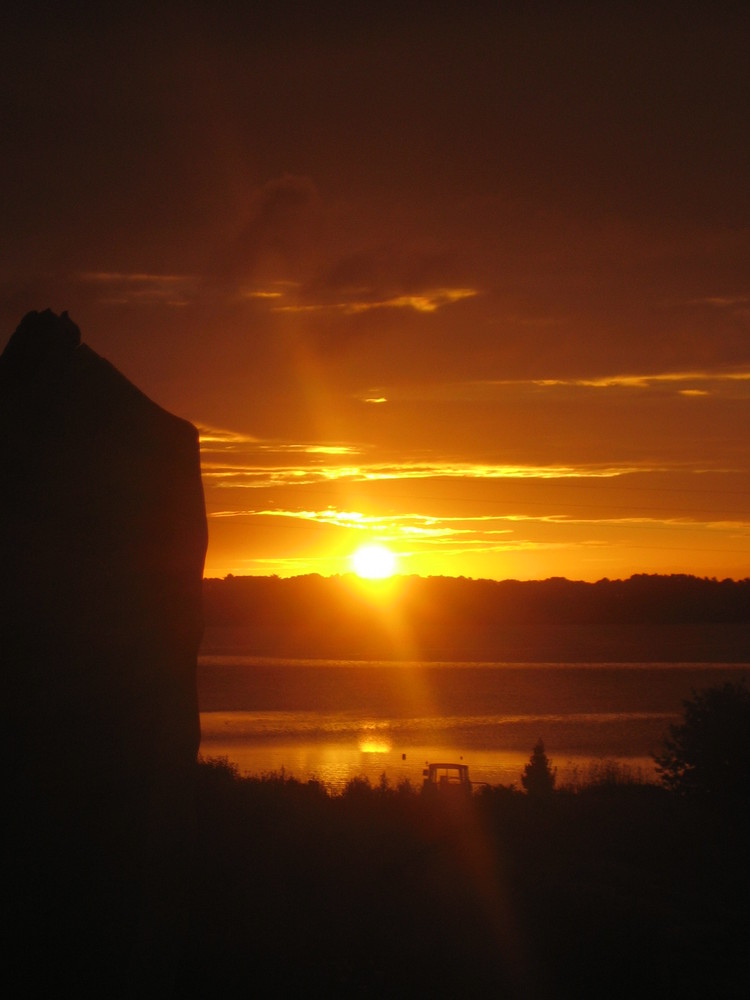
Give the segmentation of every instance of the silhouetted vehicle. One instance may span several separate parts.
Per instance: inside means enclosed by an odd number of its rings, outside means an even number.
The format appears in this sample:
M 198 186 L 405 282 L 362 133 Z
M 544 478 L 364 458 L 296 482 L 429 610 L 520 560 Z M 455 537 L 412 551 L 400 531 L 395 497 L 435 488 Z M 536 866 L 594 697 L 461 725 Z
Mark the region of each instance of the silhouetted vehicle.
M 469 778 L 468 765 L 452 763 L 431 763 L 423 771 L 423 794 L 460 795 L 472 796 L 472 783 Z

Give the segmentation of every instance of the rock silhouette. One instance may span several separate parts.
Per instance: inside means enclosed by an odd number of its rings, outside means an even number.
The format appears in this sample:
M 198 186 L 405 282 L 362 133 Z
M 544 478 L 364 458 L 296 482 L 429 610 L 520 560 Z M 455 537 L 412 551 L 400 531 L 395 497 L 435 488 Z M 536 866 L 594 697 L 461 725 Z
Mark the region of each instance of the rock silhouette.
M 8 948 L 28 984 L 62 993 L 67 981 L 75 991 L 109 996 L 167 992 L 173 974 L 190 839 L 193 771 L 200 736 L 194 671 L 201 632 L 201 578 L 207 541 L 196 428 L 159 408 L 82 341 L 68 314 L 28 313 L 0 357 L 0 661 L 2 665 L 7 812 L 12 845 L 5 882 L 15 914 L 13 936 Z

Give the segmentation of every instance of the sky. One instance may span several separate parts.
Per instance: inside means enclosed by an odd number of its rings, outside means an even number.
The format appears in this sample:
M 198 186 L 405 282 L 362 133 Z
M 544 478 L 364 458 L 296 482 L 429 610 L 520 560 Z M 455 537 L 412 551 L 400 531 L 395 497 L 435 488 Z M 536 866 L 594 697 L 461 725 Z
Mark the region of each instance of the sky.
M 206 575 L 347 573 L 357 546 L 377 541 L 395 552 L 400 573 L 518 579 L 626 577 L 639 572 L 742 578 L 750 576 L 750 6 L 718 3 L 504 3 L 294 4 L 184 2 L 117 5 L 10 3 L 0 18 L 0 348 L 29 309 L 68 310 L 88 342 L 156 402 L 199 426 L 209 529 Z

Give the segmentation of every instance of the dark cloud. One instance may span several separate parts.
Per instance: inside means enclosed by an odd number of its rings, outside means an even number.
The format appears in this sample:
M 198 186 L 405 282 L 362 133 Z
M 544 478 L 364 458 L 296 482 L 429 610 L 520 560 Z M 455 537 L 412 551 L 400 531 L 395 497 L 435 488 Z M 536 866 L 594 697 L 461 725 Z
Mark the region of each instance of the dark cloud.
M 340 258 L 327 266 L 303 287 L 302 294 L 313 301 L 355 302 L 364 300 L 381 301 L 395 298 L 399 296 L 417 295 L 437 288 L 456 287 L 469 284 L 469 278 L 447 251 L 436 251 L 417 246 L 392 243 L 355 251 Z
M 304 268 L 320 222 L 321 206 L 320 197 L 313 181 L 308 177 L 285 174 L 267 182 L 250 193 L 246 207 L 239 209 L 238 231 L 227 247 L 219 251 L 210 269 L 222 276 L 248 281 L 260 276 L 267 279 L 278 280 L 297 276 L 300 268 Z

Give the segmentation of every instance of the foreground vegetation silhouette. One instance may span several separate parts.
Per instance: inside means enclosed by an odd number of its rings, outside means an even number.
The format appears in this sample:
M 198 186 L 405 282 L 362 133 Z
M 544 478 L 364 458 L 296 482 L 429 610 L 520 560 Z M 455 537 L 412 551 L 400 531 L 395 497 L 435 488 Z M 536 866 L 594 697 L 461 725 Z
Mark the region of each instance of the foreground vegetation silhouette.
M 744 680 L 738 683 L 728 683 L 693 693 L 692 697 L 684 701 L 684 719 L 681 724 L 672 726 L 662 752 L 655 755 L 657 771 L 666 787 L 684 795 L 703 797 L 720 804 L 740 800 L 750 805 L 750 692 Z
M 244 778 L 225 758 L 200 761 L 198 850 L 195 861 L 192 943 L 180 979 L 180 996 L 191 998 L 222 990 L 299 994 L 312 982 L 328 997 L 496 996 L 550 1000 L 594 995 L 610 997 L 745 997 L 750 981 L 745 942 L 750 929 L 747 786 L 748 689 L 742 683 L 708 688 L 686 701 L 684 722 L 672 728 L 664 747 L 661 784 L 649 783 L 616 762 L 600 762 L 573 783 L 556 788 L 556 772 L 540 738 L 520 777 L 524 792 L 514 786 L 482 786 L 473 796 L 427 795 L 405 781 L 393 787 L 383 775 L 375 787 L 364 776 L 352 779 L 340 795 L 331 795 L 319 781 L 299 781 L 282 773 Z M 718 774 L 699 765 L 730 757 L 732 763 Z M 722 809 L 717 811 L 715 792 L 721 792 Z M 703 775 L 698 795 L 694 771 Z
M 744 996 L 749 982 L 746 954 L 750 876 L 746 847 L 749 823 L 741 811 L 728 823 L 701 803 L 605 767 L 589 781 L 539 797 L 506 786 L 486 787 L 469 799 L 425 796 L 407 783 L 392 787 L 384 778 L 375 786 L 359 777 L 334 797 L 317 781 L 300 782 L 282 773 L 243 778 L 224 760 L 200 764 L 198 842 L 193 881 L 193 928 L 177 994 L 188 999 L 220 994 L 301 995 L 311 988 L 328 997 L 500 996 L 516 998 Z

